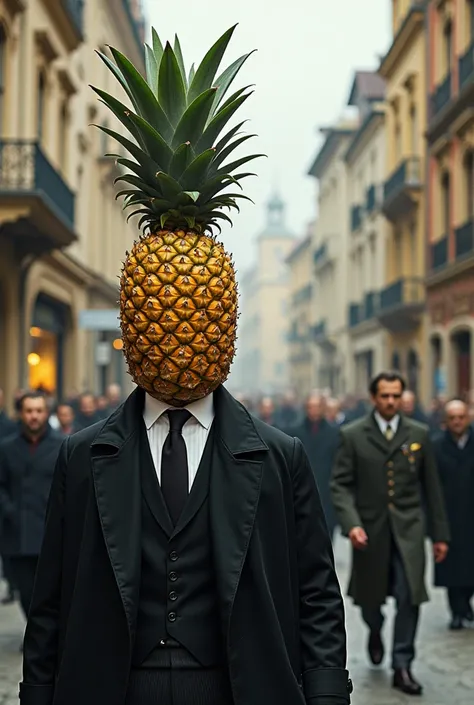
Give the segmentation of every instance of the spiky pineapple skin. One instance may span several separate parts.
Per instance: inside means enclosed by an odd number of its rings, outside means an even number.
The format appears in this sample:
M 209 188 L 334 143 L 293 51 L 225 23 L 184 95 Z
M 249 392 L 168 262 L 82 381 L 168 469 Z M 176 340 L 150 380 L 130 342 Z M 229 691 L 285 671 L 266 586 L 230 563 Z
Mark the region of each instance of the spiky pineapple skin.
M 129 371 L 135 383 L 151 395 L 167 404 L 179 407 L 200 399 L 213 392 L 228 376 L 235 352 L 238 295 L 233 263 L 223 246 L 207 235 L 185 230 L 162 230 L 139 238 L 127 256 L 122 270 L 120 301 L 120 318 L 125 354 Z

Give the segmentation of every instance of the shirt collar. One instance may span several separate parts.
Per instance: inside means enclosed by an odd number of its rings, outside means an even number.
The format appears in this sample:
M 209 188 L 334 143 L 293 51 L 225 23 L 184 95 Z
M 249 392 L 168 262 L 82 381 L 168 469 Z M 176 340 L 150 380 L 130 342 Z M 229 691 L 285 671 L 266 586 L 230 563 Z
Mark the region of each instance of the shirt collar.
M 184 407 L 180 407 L 188 410 L 199 423 L 202 426 L 208 430 L 214 418 L 214 410 L 213 395 L 211 394 L 195 402 L 190 403 Z M 174 409 L 175 407 L 156 399 L 147 393 L 145 396 L 145 403 L 143 415 L 144 421 L 148 431 L 162 415 L 169 409 Z
M 398 414 L 396 415 L 389 421 L 385 419 L 380 415 L 378 411 L 375 410 L 374 417 L 382 433 L 385 434 L 386 430 L 389 425 L 395 435 L 398 428 L 400 417 Z

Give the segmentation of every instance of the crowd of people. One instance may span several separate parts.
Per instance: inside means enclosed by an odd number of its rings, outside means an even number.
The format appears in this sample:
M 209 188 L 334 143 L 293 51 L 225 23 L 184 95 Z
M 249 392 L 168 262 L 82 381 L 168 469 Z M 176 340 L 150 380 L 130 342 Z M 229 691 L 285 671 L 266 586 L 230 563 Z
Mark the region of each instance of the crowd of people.
M 367 399 L 334 399 L 327 390 L 312 392 L 301 407 L 290 393 L 279 399 L 264 397 L 253 403 L 241 396 L 239 401 L 264 422 L 300 440 L 312 466 L 331 539 L 338 528 L 352 543 L 354 558 L 349 593 L 360 608 L 369 632 L 368 651 L 372 664 L 381 664 L 385 653 L 382 606 L 390 595 L 395 598 L 397 608 L 392 649 L 393 685 L 409 695 L 420 695 L 422 688 L 410 670 L 415 656 L 415 641 L 421 604 L 426 600 L 424 548 L 426 537 L 432 538 L 435 564 L 435 585 L 447 588 L 447 601 L 451 616 L 449 629 L 458 630 L 474 624 L 471 601 L 474 594 L 474 441 L 472 408 L 466 400 L 436 398 L 426 413 L 398 373 L 380 373 L 372 382 Z M 3 396 L 0 389 L 0 546 L 4 577 L 9 588 L 2 602 L 8 605 L 18 597 L 24 613 L 28 614 L 42 540 L 44 519 L 55 463 L 64 437 L 107 418 L 120 404 L 122 395 L 119 385 L 111 385 L 103 397 L 83 392 L 57 404 L 40 390 L 17 393 L 14 418 L 7 417 Z

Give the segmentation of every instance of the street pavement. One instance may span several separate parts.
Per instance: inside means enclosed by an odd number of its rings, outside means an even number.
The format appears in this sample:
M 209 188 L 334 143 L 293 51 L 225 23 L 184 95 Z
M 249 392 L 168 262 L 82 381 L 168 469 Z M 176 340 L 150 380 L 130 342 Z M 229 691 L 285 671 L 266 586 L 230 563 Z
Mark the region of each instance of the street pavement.
M 421 626 L 418 642 L 418 655 L 414 670 L 415 675 L 425 687 L 423 701 L 432 705 L 474 705 L 474 629 L 453 633 L 447 630 L 448 618 L 443 591 L 432 590 L 432 601 L 422 609 Z M 367 633 L 360 620 L 358 610 L 347 602 L 347 624 L 349 640 L 349 666 L 354 685 L 353 705 L 406 705 L 411 699 L 391 689 L 390 672 L 387 667 L 374 668 L 369 665 L 366 653 Z M 18 682 L 20 678 L 21 660 L 19 649 L 24 627 L 19 606 L 0 606 L 0 705 L 18 705 Z M 349 549 L 346 541 L 339 537 L 336 540 L 336 559 L 342 587 L 346 589 L 350 558 Z M 386 633 L 387 648 L 391 637 L 392 611 L 390 606 L 387 610 Z

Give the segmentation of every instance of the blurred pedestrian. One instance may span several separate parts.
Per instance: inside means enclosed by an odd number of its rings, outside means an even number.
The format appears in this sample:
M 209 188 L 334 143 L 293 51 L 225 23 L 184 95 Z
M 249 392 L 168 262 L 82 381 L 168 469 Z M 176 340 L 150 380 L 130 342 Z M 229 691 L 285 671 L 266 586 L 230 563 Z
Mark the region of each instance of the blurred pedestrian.
M 122 391 L 120 385 L 115 383 L 111 383 L 113 384 L 108 385 L 106 392 L 107 406 L 108 416 L 119 407 L 122 402 Z
M 259 419 L 271 426 L 275 426 L 275 406 L 272 397 L 263 397 L 260 402 L 258 406 L 258 411 L 257 415 Z
M 416 396 L 412 390 L 405 390 L 402 395 L 401 404 L 401 412 L 407 417 L 424 424 L 428 424 L 428 417 L 425 415 L 417 401 Z
M 436 563 L 445 559 L 448 549 L 449 531 L 442 491 L 427 427 L 399 414 L 405 382 L 397 372 L 382 372 L 371 381 L 370 392 L 374 408 L 371 414 L 341 429 L 341 445 L 336 458 L 332 483 L 332 495 L 343 533 L 350 538 L 353 548 L 353 566 L 349 592 L 362 611 L 362 616 L 370 631 L 368 650 L 372 663 L 379 665 L 384 657 L 382 606 L 390 595 L 395 598 L 397 606 L 392 654 L 393 686 L 409 695 L 420 695 L 423 687 L 415 680 L 411 670 L 415 655 L 415 640 L 419 616 L 419 607 L 428 597 L 425 587 L 425 524 L 421 497 L 424 491 L 430 522 Z
M 297 407 L 295 395 L 292 391 L 287 391 L 283 396 L 281 403 L 275 411 L 274 425 L 284 431 L 288 430 L 297 424 L 300 419 L 300 413 Z
M 69 404 L 65 403 L 60 403 L 57 408 L 56 413 L 57 418 L 59 423 L 59 432 L 64 436 L 68 436 L 75 432 L 74 419 L 75 419 L 74 412 L 73 408 Z
M 102 419 L 107 419 L 110 414 L 108 400 L 104 394 L 96 398 L 96 407 L 97 415 Z
M 27 392 L 19 402 L 21 426 L 19 430 L 0 444 L 0 513 L 3 519 L 2 552 L 9 558 L 13 578 L 20 595 L 20 600 L 25 616 L 27 616 L 31 599 L 38 556 L 41 548 L 47 504 L 55 465 L 62 441 L 61 437 L 52 430 L 48 423 L 48 411 L 44 395 L 38 392 Z
M 454 630 L 462 629 L 466 622 L 473 622 L 474 616 L 470 601 L 474 594 L 474 436 L 470 423 L 467 406 L 462 400 L 453 400 L 447 403 L 445 410 L 447 429 L 435 441 L 434 448 L 445 499 L 451 531 L 450 551 L 445 562 L 435 566 L 435 585 L 447 588 L 448 600 L 451 613 L 450 628 Z
M 81 430 L 90 426 L 102 420 L 102 418 L 97 409 L 96 400 L 93 394 L 89 392 L 86 392 L 81 395 L 79 399 L 79 410 L 76 416 L 75 426 L 76 430 Z
M 302 443 L 309 458 L 312 470 L 316 480 L 329 532 L 332 540 L 337 522 L 330 492 L 330 478 L 339 439 L 339 430 L 337 426 L 328 422 L 324 416 L 325 403 L 321 396 L 312 395 L 306 400 L 305 411 L 305 416 L 302 422 L 289 432 L 292 436 L 299 438 Z
M 333 424 L 338 426 L 342 424 L 345 418 L 344 414 L 341 410 L 341 404 L 339 400 L 333 397 L 329 397 L 325 402 L 324 406 L 325 408 L 325 418 L 329 424 Z
M 7 415 L 5 411 L 4 398 L 4 392 L 0 387 L 0 442 L 9 435 L 15 432 L 17 427 L 14 421 L 10 419 Z
M 0 553 L 2 560 L 2 571 L 3 577 L 6 583 L 7 589 L 5 596 L 2 598 L 1 603 L 5 605 L 13 603 L 15 599 L 14 590 L 14 583 L 11 571 L 9 557 L 2 555 L 1 547 L 2 543 L 2 521 L 1 510 L 0 512 Z M 0 443 L 6 438 L 15 433 L 17 429 L 17 424 L 8 417 L 4 409 L 4 393 L 2 389 L 0 389 Z

